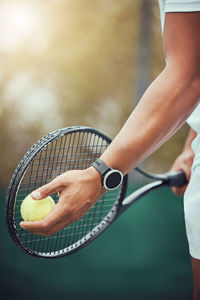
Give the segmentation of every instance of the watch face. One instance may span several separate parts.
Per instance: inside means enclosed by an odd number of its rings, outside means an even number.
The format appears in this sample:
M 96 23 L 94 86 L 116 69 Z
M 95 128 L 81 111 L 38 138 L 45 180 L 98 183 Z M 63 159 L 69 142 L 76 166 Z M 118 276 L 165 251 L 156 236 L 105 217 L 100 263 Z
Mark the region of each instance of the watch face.
M 106 175 L 104 179 L 104 185 L 106 189 L 114 189 L 118 187 L 121 183 L 123 178 L 123 176 L 121 172 L 117 170 L 112 170 L 110 171 L 106 174 Z

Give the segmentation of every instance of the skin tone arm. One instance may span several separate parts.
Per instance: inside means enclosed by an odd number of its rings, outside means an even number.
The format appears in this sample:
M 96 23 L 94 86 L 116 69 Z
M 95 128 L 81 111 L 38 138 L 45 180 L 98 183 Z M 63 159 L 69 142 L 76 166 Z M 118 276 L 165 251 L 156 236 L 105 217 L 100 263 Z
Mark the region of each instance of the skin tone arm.
M 141 100 L 119 133 L 101 157 L 111 167 L 120 169 L 124 174 L 128 172 L 152 153 L 169 138 L 182 125 L 198 103 L 200 96 L 200 34 L 200 12 L 194 13 L 166 13 L 163 41 L 164 51 L 168 62 L 165 68 L 162 72 L 146 91 Z M 54 210 L 43 221 L 29 222 L 22 222 L 20 226 L 32 233 L 44 235 L 51 235 L 81 217 L 99 198 L 105 192 L 102 188 L 100 174 L 92 167 L 82 171 L 71 171 L 63 174 L 55 179 L 51 182 L 32 193 L 32 197 L 38 200 L 54 193 L 58 192 L 60 197 L 59 201 Z

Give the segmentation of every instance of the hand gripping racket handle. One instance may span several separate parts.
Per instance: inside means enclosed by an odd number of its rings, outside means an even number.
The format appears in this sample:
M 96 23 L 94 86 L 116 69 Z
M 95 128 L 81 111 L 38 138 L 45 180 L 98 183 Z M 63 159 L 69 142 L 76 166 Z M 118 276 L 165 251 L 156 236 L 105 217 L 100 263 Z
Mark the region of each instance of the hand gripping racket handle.
M 173 171 L 175 172 L 166 173 L 167 177 L 168 175 L 169 182 L 168 180 L 168 185 L 171 186 L 180 187 L 186 185 L 188 182 L 184 172 L 182 171 Z

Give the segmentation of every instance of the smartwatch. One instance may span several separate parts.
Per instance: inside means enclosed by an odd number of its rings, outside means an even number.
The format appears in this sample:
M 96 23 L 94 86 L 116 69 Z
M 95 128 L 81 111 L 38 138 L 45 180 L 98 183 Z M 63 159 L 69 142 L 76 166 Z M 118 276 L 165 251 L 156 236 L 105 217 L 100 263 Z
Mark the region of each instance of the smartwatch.
M 98 158 L 98 159 L 95 160 L 92 165 L 100 174 L 102 179 L 102 185 L 105 189 L 109 190 L 113 190 L 118 188 L 122 182 L 123 178 L 123 176 L 122 172 L 116 169 L 114 169 L 106 165 L 102 160 Z

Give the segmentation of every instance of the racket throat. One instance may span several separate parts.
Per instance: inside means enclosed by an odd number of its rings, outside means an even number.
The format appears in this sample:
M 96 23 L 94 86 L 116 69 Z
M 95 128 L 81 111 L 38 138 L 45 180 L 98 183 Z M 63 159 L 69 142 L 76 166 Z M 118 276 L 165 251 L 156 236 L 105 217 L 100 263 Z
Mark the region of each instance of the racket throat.
M 142 197 L 146 195 L 148 193 L 154 190 L 163 186 L 165 186 L 169 184 L 166 182 L 161 181 L 163 180 L 159 180 L 154 182 L 153 182 L 146 185 L 140 188 L 139 189 L 132 193 L 127 197 L 123 200 L 122 204 L 122 208 L 123 212 L 125 210 Z

